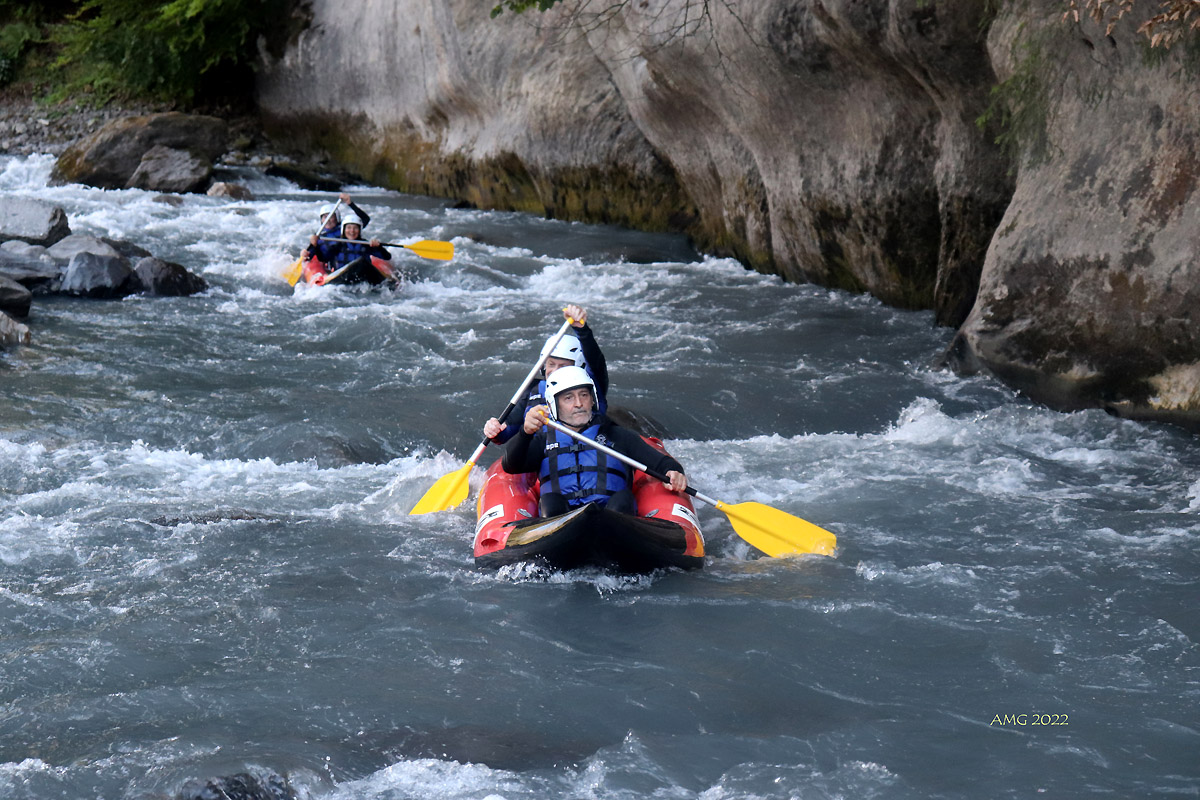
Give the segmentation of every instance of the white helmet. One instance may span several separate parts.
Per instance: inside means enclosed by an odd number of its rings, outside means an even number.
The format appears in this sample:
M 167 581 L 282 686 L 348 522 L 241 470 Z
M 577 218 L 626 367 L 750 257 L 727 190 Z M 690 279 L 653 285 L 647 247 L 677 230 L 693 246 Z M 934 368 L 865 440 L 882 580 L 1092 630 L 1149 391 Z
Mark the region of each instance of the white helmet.
M 597 401 L 597 394 L 595 385 L 592 379 L 583 368 L 576 366 L 564 366 L 554 372 L 547 378 L 546 383 L 545 397 L 552 416 L 555 420 L 559 420 L 557 397 L 560 393 L 585 386 L 589 388 L 593 403 L 593 410 L 595 410 Z
M 581 343 L 577 337 L 571 334 L 564 334 L 551 350 L 550 345 L 553 337 L 548 338 L 541 352 L 540 358 L 543 362 L 547 357 L 552 357 L 573 361 L 575 367 L 584 367 L 584 360 Z
M 328 215 L 333 213 L 336 209 L 336 204 L 326 204 L 320 207 L 319 215 L 322 219 Z M 335 217 L 336 220 L 336 214 Z
M 363 224 L 361 219 L 355 213 L 350 213 L 341 219 L 341 225 L 344 231 L 345 226 L 353 224 L 359 226 L 361 232 Z

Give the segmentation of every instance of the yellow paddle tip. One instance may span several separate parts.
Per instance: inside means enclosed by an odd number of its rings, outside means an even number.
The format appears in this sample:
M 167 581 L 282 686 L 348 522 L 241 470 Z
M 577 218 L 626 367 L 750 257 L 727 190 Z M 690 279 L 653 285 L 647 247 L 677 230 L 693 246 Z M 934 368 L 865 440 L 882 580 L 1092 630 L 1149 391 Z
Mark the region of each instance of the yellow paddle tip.
M 468 497 L 468 475 L 473 464 L 469 461 L 465 466 L 454 472 L 443 476 L 424 494 L 409 513 L 409 515 L 419 515 L 447 510 L 457 507 Z

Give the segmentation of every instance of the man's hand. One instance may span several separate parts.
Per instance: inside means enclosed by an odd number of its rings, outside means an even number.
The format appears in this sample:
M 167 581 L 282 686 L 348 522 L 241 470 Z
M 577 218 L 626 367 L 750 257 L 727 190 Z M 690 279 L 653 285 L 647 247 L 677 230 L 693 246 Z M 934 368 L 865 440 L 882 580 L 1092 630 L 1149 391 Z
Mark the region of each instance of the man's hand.
M 532 435 L 537 433 L 543 426 L 546 418 L 549 414 L 549 408 L 545 405 L 537 405 L 527 410 L 523 423 L 523 430 L 528 434 Z
M 665 473 L 668 480 L 664 483 L 673 491 L 677 493 L 684 493 L 688 486 L 687 478 L 683 473 L 672 470 Z
M 587 311 L 579 305 L 571 304 L 564 308 L 564 318 L 571 321 L 572 326 L 576 328 L 581 328 L 586 325 L 587 319 Z

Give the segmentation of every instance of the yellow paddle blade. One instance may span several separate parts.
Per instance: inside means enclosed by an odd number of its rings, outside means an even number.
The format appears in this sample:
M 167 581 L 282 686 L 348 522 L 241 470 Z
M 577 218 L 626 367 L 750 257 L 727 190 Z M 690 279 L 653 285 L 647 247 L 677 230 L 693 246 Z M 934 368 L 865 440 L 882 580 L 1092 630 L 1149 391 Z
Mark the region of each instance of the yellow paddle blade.
M 400 245 L 422 257 L 439 260 L 451 260 L 454 255 L 454 245 L 450 242 L 431 240 L 423 240 L 410 244 Z
M 301 259 L 297 259 L 283 274 L 284 279 L 292 286 L 296 284 L 302 275 L 303 267 Z
M 408 514 L 417 515 L 447 510 L 456 507 L 467 498 L 469 474 L 474 462 L 468 462 L 464 466 L 453 472 L 442 476 L 422 497 Z
M 727 514 L 736 533 L 751 545 L 772 557 L 803 554 L 833 555 L 837 543 L 835 535 L 814 524 L 772 507 L 754 502 L 746 502 L 730 505 L 718 501 L 716 507 Z

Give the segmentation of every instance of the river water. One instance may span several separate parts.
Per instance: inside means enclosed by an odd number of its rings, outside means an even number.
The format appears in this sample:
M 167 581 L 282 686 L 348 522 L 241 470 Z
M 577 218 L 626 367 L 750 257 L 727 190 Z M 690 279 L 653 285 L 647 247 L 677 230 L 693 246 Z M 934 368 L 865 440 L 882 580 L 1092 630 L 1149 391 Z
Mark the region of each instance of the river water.
M 195 298 L 35 299 L 32 345 L 0 353 L 0 798 L 169 798 L 215 775 L 283 776 L 303 799 L 659 798 L 1194 797 L 1200 795 L 1200 457 L 1191 434 L 1087 412 L 1061 415 L 1030 404 L 987 378 L 963 379 L 928 366 L 951 336 L 926 314 L 894 310 L 866 297 L 789 284 L 692 252 L 680 238 L 471 210 L 360 186 L 350 191 L 373 218 L 366 232 L 387 241 L 453 240 L 458 254 L 448 265 L 393 250 L 409 279 L 395 292 L 291 288 L 279 279 L 327 198 L 254 173 L 235 174 L 259 199 L 243 202 L 195 196 L 174 207 L 145 192 L 48 186 L 50 157 L 0 160 L 0 190 L 63 205 L 74 230 L 127 239 L 204 276 L 213 288 Z M 836 558 L 765 559 L 745 545 L 722 512 L 697 504 L 710 552 L 704 571 L 643 576 L 476 569 L 471 556 L 474 506 L 413 518 L 406 513 L 436 478 L 460 467 L 520 382 L 569 301 L 586 306 L 612 375 L 610 401 L 661 429 L 698 490 L 726 502 L 759 501 L 825 526 L 840 538 Z

